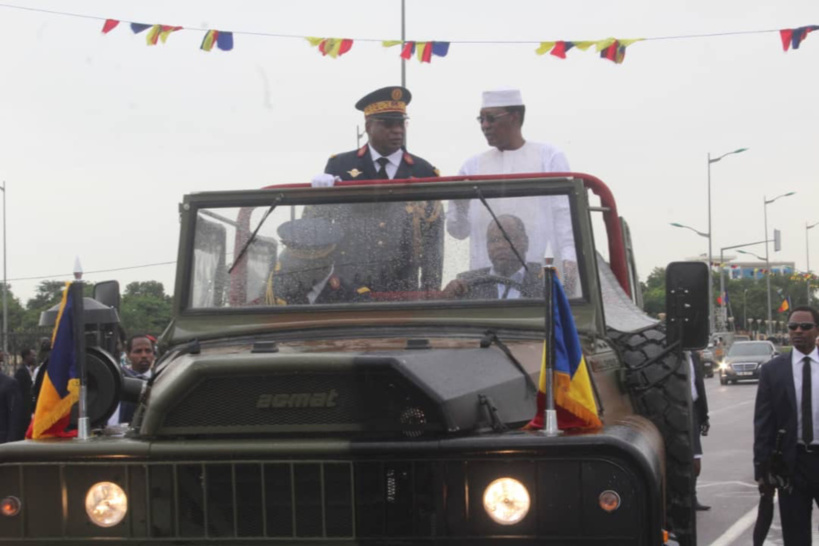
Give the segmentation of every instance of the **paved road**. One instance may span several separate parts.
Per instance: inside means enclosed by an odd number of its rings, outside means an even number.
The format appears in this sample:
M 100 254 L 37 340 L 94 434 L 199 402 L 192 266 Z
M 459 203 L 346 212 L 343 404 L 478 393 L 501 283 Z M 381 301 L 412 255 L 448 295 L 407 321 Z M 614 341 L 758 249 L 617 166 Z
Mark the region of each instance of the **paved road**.
M 752 531 L 755 520 L 759 496 L 753 478 L 752 452 L 753 436 L 753 409 L 757 386 L 757 382 L 747 382 L 734 385 L 720 386 L 718 378 L 705 379 L 710 411 L 711 431 L 703 440 L 704 455 L 701 474 L 698 484 L 698 495 L 701 503 L 712 506 L 711 511 L 698 513 L 698 546 L 746 546 L 752 544 Z M 777 503 L 775 510 L 775 517 L 766 544 L 774 546 L 782 544 Z M 813 543 L 819 546 L 819 510 L 814 510 L 814 532 Z

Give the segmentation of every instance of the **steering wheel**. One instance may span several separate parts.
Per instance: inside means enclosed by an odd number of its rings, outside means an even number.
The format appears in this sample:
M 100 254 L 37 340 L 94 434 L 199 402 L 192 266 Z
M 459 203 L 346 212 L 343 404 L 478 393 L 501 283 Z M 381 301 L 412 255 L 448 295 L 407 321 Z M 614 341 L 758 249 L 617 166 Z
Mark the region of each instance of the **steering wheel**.
M 458 279 L 466 286 L 468 291 L 477 286 L 488 284 L 500 284 L 506 286 L 510 289 L 514 289 L 521 293 L 521 297 L 532 299 L 538 298 L 537 294 L 532 293 L 531 287 L 525 287 L 522 283 L 507 277 L 486 274 L 482 274 L 471 277 Z

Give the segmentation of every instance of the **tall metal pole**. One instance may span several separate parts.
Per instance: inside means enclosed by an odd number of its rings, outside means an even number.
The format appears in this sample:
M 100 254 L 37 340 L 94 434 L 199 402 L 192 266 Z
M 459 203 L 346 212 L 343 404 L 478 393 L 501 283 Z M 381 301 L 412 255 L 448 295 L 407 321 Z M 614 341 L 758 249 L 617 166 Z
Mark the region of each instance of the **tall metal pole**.
M 727 315 L 726 312 L 725 295 L 724 272 L 724 248 L 720 248 L 719 274 L 720 282 L 720 291 L 719 295 L 720 303 L 720 314 L 719 329 L 722 331 L 726 330 L 725 324 Z
M 764 214 L 765 236 L 765 247 L 766 271 L 767 311 L 767 317 L 766 334 L 770 336 L 770 324 L 772 320 L 772 310 L 770 278 L 771 274 L 769 258 L 769 248 L 767 230 L 767 207 L 768 201 L 765 195 L 763 196 L 764 204 Z
M 402 44 L 406 42 L 405 29 L 405 0 L 401 0 L 401 38 Z M 406 60 L 399 56 L 401 63 L 401 86 L 406 88 Z
M 707 188 L 708 192 L 708 197 L 707 201 L 708 207 L 708 270 L 709 274 L 708 283 L 709 318 L 710 332 L 715 332 L 715 325 L 713 303 L 713 285 L 711 261 L 712 259 L 712 224 L 711 201 L 711 165 L 712 161 L 710 151 L 707 156 L 708 164 L 708 184 Z
M 7 294 L 8 290 L 7 283 L 7 275 L 6 242 L 6 182 L 3 181 L 2 189 L 3 195 L 3 292 L 2 296 L 3 310 L 3 352 L 6 359 L 8 359 L 8 319 Z

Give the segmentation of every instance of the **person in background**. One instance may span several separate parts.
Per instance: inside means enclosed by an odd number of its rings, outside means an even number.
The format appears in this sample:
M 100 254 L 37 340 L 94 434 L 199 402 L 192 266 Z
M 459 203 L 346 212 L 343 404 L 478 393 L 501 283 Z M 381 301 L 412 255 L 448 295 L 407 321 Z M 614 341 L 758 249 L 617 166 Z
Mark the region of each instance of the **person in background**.
M 153 343 L 147 335 L 143 334 L 137 334 L 128 339 L 126 343 L 126 352 L 128 360 L 128 366 L 122 370 L 125 376 L 148 380 L 152 375 L 155 356 Z M 122 402 L 107 423 L 114 424 L 130 423 L 137 405 L 130 402 Z
M 25 431 L 28 427 L 34 409 L 33 402 L 33 390 L 34 372 L 37 365 L 37 360 L 35 351 L 30 348 L 24 348 L 20 353 L 22 364 L 17 370 L 14 377 L 20 390 L 22 404 L 21 419 L 21 430 L 24 436 Z M 24 439 L 22 435 L 17 439 Z
M 701 436 L 706 436 L 710 429 L 710 423 L 708 411 L 708 405 L 704 381 L 704 368 L 698 352 L 693 350 L 689 355 L 692 400 L 693 404 L 692 425 L 694 444 L 694 458 L 693 465 L 695 478 L 698 478 L 701 472 L 701 463 L 703 453 Z M 706 511 L 712 508 L 701 503 L 695 494 L 694 504 L 696 511 Z
M 21 439 L 26 431 L 22 429 L 22 417 L 23 408 L 21 394 L 17 383 L 13 378 L 6 375 L 0 370 L 0 443 L 15 441 Z M 4 355 L 0 351 L 0 355 Z

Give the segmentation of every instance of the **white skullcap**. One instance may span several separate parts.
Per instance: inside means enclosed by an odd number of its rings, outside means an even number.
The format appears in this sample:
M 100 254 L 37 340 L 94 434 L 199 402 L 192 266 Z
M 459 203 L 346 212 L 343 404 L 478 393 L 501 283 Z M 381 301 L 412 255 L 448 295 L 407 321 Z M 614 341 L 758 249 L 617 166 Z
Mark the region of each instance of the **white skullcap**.
M 504 88 L 492 90 L 483 92 L 482 101 L 482 108 L 517 106 L 522 106 L 523 104 L 521 93 L 519 89 Z

